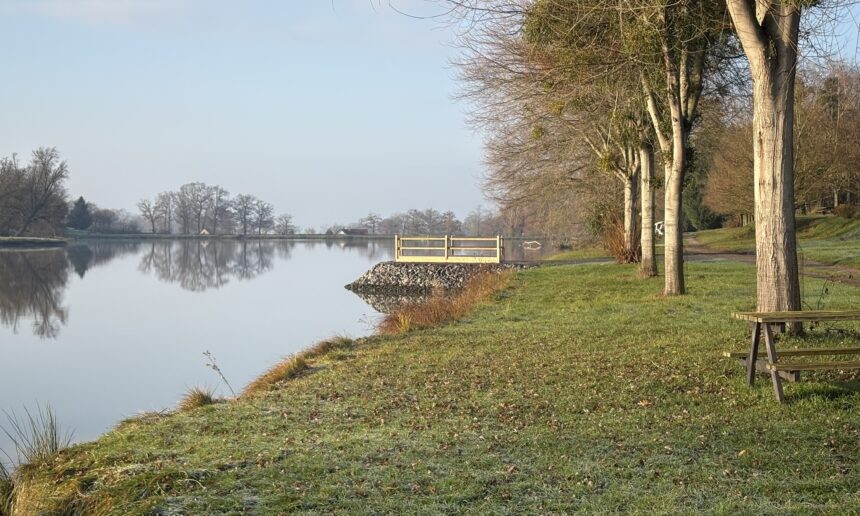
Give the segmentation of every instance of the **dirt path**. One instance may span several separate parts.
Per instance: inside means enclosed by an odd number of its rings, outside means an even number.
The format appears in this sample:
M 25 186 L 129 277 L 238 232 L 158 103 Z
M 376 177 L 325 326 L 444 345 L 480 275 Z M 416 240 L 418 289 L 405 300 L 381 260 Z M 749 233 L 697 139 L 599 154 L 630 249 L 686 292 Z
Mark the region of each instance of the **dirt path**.
M 810 260 L 802 260 L 800 264 L 802 275 L 815 278 L 826 279 L 839 283 L 860 286 L 860 269 L 836 265 L 827 264 Z M 755 253 L 733 252 L 713 249 L 700 244 L 695 236 L 690 236 L 685 241 L 685 256 L 692 261 L 729 260 L 747 263 L 755 263 Z

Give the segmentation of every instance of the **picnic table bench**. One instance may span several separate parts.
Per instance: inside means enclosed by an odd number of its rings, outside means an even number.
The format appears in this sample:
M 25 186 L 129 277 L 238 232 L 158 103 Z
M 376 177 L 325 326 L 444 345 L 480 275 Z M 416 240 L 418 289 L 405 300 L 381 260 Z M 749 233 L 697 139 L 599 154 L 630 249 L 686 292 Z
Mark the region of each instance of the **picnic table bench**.
M 782 326 L 793 323 L 844 321 L 860 321 L 860 310 L 850 311 L 833 311 L 812 310 L 806 311 L 762 312 L 737 312 L 732 314 L 732 318 L 752 323 L 752 332 L 751 345 L 748 352 L 726 352 L 726 356 L 740 359 L 747 369 L 747 384 L 754 385 L 756 371 L 767 373 L 771 376 L 775 397 L 781 403 L 785 402 L 781 380 L 798 381 L 800 371 L 836 369 L 860 369 L 860 360 L 848 361 L 804 362 L 780 362 L 777 357 L 796 357 L 830 355 L 860 355 L 860 347 L 819 348 L 787 350 L 777 353 L 776 340 L 771 326 Z M 766 348 L 764 352 L 759 351 L 759 345 L 763 334 Z

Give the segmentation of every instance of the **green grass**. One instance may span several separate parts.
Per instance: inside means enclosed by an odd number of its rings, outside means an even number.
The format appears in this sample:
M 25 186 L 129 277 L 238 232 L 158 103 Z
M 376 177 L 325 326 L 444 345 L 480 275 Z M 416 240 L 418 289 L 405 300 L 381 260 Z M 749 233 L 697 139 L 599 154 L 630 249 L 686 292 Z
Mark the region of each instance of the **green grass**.
M 860 506 L 859 385 L 852 376 L 836 373 L 805 375 L 803 383 L 785 386 L 789 404 L 778 405 L 766 380 L 749 389 L 739 364 L 721 356 L 721 351 L 745 349 L 749 335 L 746 325 L 729 319 L 729 312 L 754 307 L 754 268 L 748 264 L 717 262 L 687 264 L 689 296 L 660 297 L 662 278 L 637 279 L 635 266 L 603 265 L 545 267 L 517 273 L 510 287 L 457 323 L 401 335 L 359 339 L 353 346 L 314 358 L 311 370 L 261 395 L 183 412 L 129 420 L 94 443 L 79 445 L 30 466 L 21 480 L 22 511 L 47 512 L 71 505 L 89 513 L 138 514 L 157 509 L 169 513 L 457 513 L 484 514 L 612 512 L 711 514 L 852 513 Z M 856 307 L 857 288 L 831 284 L 826 308 Z M 817 299 L 822 282 L 804 279 L 804 294 Z M 823 346 L 845 337 L 812 339 Z
M 799 217 L 797 221 L 798 251 L 801 261 L 809 260 L 830 265 L 836 264 L 853 267 L 860 267 L 860 220 L 845 219 L 832 217 Z M 694 234 L 700 243 L 714 249 L 750 253 L 755 251 L 755 235 L 753 226 L 748 227 L 704 231 Z
M 600 246 L 590 246 L 579 249 L 558 252 L 548 256 L 543 260 L 550 261 L 559 261 L 576 260 L 600 258 L 608 258 L 609 254 Z

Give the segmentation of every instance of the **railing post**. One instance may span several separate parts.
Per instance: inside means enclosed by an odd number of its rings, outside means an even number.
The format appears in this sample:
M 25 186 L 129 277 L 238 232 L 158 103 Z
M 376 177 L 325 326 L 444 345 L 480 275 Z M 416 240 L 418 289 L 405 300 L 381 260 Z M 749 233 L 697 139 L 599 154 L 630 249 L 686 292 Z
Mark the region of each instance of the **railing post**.
M 449 245 L 448 234 L 444 235 L 444 257 L 446 263 L 448 261 L 449 251 L 448 247 Z
M 502 255 L 501 236 L 497 234 L 496 243 L 497 259 L 500 264 L 502 260 Z
M 399 237 L 396 233 L 394 238 L 395 242 L 395 262 L 400 261 L 400 242 Z

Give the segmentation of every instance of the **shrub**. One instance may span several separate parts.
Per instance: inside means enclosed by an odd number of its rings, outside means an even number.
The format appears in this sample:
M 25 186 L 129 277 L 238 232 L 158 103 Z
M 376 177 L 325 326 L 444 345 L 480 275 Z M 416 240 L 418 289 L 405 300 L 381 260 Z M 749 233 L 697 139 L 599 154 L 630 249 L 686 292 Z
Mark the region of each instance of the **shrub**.
M 510 282 L 511 273 L 485 273 L 477 275 L 468 282 L 465 287 L 453 296 L 435 295 L 423 303 L 405 306 L 396 310 L 384 317 L 377 326 L 377 331 L 382 334 L 392 334 L 405 333 L 413 330 L 431 327 L 462 318 L 476 305 L 494 293 L 502 289 Z
M 179 403 L 178 407 L 180 411 L 187 411 L 204 406 L 216 403 L 213 390 L 208 388 L 200 388 L 196 387 L 189 390 L 182 398 Z
M 641 257 L 640 232 L 638 224 L 633 233 L 633 240 L 631 249 L 625 246 L 624 231 L 624 220 L 614 213 L 609 213 L 604 222 L 600 235 L 602 245 L 607 252 L 619 263 L 638 263 Z
M 857 205 L 853 204 L 843 204 L 836 206 L 833 210 L 834 215 L 841 218 L 850 219 L 858 218 L 860 215 Z

